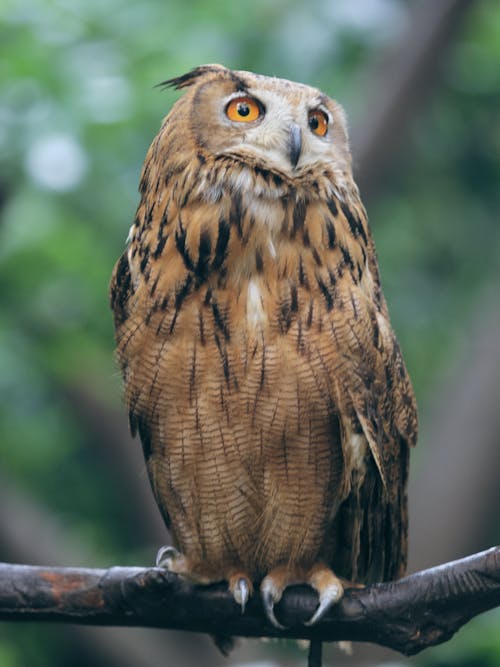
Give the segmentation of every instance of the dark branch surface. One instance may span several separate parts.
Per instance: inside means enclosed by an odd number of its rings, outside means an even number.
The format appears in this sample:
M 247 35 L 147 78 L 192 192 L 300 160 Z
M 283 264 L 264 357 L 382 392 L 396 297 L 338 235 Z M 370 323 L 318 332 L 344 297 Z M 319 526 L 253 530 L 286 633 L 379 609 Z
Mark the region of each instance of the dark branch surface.
M 448 640 L 463 625 L 476 615 L 500 605 L 500 547 L 494 547 L 478 554 L 417 573 L 395 582 L 348 590 L 342 602 L 330 612 L 326 619 L 312 629 L 303 625 L 317 605 L 317 596 L 306 586 L 288 588 L 277 608 L 277 616 L 288 628 L 281 633 L 265 620 L 258 595 L 252 598 L 244 615 L 223 586 L 192 587 L 175 575 L 158 568 L 116 567 L 110 569 L 54 568 L 0 563 L 0 621 L 48 621 L 84 624 L 158 627 L 248 637 L 280 637 L 314 639 L 325 641 L 348 640 L 377 643 L 409 655 Z

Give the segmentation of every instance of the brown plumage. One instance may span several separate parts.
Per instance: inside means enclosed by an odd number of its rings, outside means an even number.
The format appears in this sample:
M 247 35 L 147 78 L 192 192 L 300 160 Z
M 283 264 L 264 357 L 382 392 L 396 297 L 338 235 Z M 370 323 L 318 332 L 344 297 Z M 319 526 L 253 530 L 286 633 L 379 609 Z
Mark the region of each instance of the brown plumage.
M 276 623 L 273 606 L 289 583 L 303 580 L 315 587 L 321 598 L 314 622 L 342 595 L 342 581 L 367 582 L 396 578 L 405 571 L 407 544 L 406 487 L 410 446 L 416 441 L 417 420 L 414 396 L 382 295 L 374 246 L 352 172 L 345 120 L 340 106 L 314 88 L 209 64 L 164 84 L 186 90 L 173 107 L 148 151 L 140 183 L 141 200 L 125 252 L 116 264 L 111 285 L 118 358 L 122 370 L 132 432 L 140 435 L 153 491 L 177 549 L 163 549 L 161 563 L 199 583 L 227 580 L 236 600 L 243 606 L 258 581 L 269 618 Z

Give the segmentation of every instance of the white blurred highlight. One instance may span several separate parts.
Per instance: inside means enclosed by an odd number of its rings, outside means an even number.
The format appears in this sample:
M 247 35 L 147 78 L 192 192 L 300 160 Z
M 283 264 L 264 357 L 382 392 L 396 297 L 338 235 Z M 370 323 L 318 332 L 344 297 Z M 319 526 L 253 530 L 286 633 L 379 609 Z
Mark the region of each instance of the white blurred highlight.
M 62 192 L 71 190 L 77 187 L 84 177 L 87 167 L 87 157 L 83 149 L 73 136 L 67 134 L 57 133 L 43 136 L 34 142 L 29 149 L 26 158 L 26 169 L 31 179 L 38 185 L 46 189 Z

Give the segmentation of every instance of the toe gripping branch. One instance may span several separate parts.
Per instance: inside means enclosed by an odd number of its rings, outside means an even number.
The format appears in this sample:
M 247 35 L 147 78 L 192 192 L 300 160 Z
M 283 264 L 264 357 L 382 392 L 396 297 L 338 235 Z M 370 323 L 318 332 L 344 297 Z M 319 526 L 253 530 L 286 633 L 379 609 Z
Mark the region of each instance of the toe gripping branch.
M 273 626 L 280 630 L 284 630 L 286 626 L 277 620 L 274 609 L 275 604 L 279 603 L 288 587 L 298 584 L 307 584 L 316 591 L 319 597 L 319 604 L 308 620 L 302 622 L 307 626 L 313 626 L 324 617 L 330 608 L 341 600 L 344 590 L 342 583 L 332 570 L 322 563 L 318 563 L 309 570 L 305 572 L 300 569 L 291 570 L 283 566 L 276 567 L 263 578 L 260 587 L 261 596 L 265 614 Z

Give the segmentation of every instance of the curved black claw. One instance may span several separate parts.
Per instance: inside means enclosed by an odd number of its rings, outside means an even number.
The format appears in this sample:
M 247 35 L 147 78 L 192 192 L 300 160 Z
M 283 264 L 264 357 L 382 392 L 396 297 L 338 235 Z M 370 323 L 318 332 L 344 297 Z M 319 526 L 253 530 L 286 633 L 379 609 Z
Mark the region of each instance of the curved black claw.
M 274 612 L 274 604 L 280 600 L 282 596 L 282 591 L 277 588 L 271 578 L 266 577 L 262 582 L 260 589 L 264 610 L 269 621 L 277 628 L 281 630 L 286 628 L 277 619 Z
M 342 598 L 344 590 L 339 581 L 338 584 L 332 583 L 319 592 L 319 605 L 311 618 L 303 624 L 307 626 L 312 626 L 323 618 L 329 609 Z

